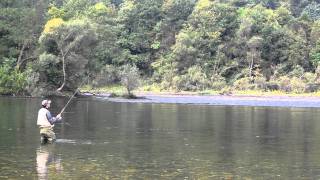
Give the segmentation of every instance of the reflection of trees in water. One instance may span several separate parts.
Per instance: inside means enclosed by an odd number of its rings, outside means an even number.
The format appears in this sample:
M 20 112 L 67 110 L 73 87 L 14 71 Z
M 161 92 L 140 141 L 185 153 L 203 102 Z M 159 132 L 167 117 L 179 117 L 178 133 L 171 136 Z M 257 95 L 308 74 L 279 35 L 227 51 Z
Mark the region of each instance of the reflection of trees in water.
M 57 173 L 62 172 L 63 170 L 63 169 L 60 158 L 55 158 L 54 151 L 55 145 L 53 144 L 46 144 L 48 145 L 43 145 L 38 148 L 36 152 L 37 158 L 36 156 L 37 168 L 38 179 L 43 180 L 49 179 L 48 178 L 48 176 L 50 167 L 53 167 Z

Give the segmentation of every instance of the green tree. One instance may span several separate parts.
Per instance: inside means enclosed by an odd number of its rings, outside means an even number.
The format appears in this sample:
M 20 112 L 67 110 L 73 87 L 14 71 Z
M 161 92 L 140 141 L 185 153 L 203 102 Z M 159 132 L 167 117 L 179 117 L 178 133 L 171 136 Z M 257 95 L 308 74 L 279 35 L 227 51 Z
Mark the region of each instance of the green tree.
M 5 59 L 4 63 L 0 66 L 0 94 L 6 94 L 17 95 L 25 93 L 24 89 L 26 85 L 26 77 L 25 73 L 21 73 L 18 69 L 13 68 L 13 66 L 12 64 L 16 61 L 13 59 Z
M 138 87 L 140 82 L 140 80 L 139 71 L 137 67 L 127 64 L 122 67 L 121 76 L 121 81 L 122 85 L 126 88 L 128 96 L 128 97 L 132 97 L 133 96 L 132 91 Z
M 85 73 L 83 72 L 87 72 L 86 66 L 88 65 L 90 58 L 92 49 L 94 49 L 96 42 L 96 38 L 95 33 L 88 22 L 79 20 L 73 20 L 75 21 L 64 22 L 48 32 L 43 33 L 40 39 L 40 43 L 43 47 L 45 53 L 54 55 L 57 59 L 56 63 L 58 63 L 57 66 L 61 68 L 62 80 L 59 81 L 61 84 L 57 90 L 60 91 L 67 85 L 67 90 L 74 90 L 81 81 Z
M 185 27 L 177 36 L 175 45 L 172 47 L 172 51 L 167 60 L 170 65 L 172 62 L 176 62 L 175 67 L 178 71 L 179 74 L 185 74 L 190 66 L 198 65 L 203 68 L 205 73 L 210 73 L 214 68 L 218 47 L 221 42 L 228 41 L 233 37 L 238 24 L 237 18 L 237 14 L 235 9 L 226 4 L 217 4 L 214 2 L 203 0 L 197 3 L 193 12 L 189 18 Z
M 314 2 L 310 4 L 303 9 L 302 14 L 306 15 L 306 16 L 315 21 L 320 19 L 320 4 L 319 4 L 315 2 Z
M 310 52 L 310 58 L 312 62 L 313 62 L 316 67 L 319 66 L 320 60 L 320 41 L 318 41 L 316 45 Z
M 260 60 L 261 56 L 260 58 L 261 51 L 258 49 L 261 49 L 262 45 L 263 38 L 257 36 L 253 36 L 248 42 L 247 44 L 248 44 L 249 51 L 248 55 L 249 65 L 249 76 L 251 79 L 252 75 L 252 71 L 255 63 Z
M 39 32 L 40 28 L 42 22 L 37 18 L 37 6 L 32 5 L 31 1 L 9 1 L 0 3 L 0 19 L 1 17 L 0 26 L 0 64 L 4 57 L 11 58 L 15 58 L 16 62 L 13 64 L 20 70 L 20 66 L 27 61 L 35 58 L 36 41 L 39 36 Z
M 151 74 L 151 64 L 155 55 L 155 51 L 154 40 L 156 36 L 156 31 L 154 31 L 156 25 L 158 21 L 162 20 L 162 15 L 161 8 L 164 0 L 156 0 L 152 1 L 146 0 L 136 1 L 130 0 L 126 0 L 121 4 L 118 16 L 118 22 L 123 25 L 120 30 L 121 33 L 118 42 L 120 46 L 123 50 L 123 59 L 118 59 L 123 63 L 133 63 L 140 69 L 147 74 Z

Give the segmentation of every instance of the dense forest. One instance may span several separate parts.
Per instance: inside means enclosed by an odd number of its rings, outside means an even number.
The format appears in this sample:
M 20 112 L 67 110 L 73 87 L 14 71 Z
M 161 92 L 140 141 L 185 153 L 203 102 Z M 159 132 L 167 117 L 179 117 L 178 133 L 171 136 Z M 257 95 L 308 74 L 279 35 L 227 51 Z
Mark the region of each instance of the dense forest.
M 262 90 L 279 90 L 296 93 L 317 90 L 320 79 L 320 0 L 0 0 L 0 94 L 48 95 L 53 93 L 73 91 L 84 82 L 93 87 L 98 87 L 120 83 L 122 69 L 138 68 L 139 77 L 143 80 L 140 86 L 156 86 L 164 90 L 187 91 L 217 90 L 222 91 L 257 89 Z

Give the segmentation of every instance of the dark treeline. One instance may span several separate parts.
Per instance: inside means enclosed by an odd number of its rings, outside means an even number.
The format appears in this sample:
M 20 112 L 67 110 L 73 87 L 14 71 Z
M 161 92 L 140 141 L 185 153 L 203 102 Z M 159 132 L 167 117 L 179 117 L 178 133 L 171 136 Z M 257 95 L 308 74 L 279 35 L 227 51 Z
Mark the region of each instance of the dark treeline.
M 320 13 L 320 0 L 315 0 L 126 0 L 0 0 L 0 94 L 13 94 L 46 95 L 57 91 L 72 91 L 89 77 L 88 84 L 94 87 L 103 86 L 121 82 L 120 73 L 124 66 L 130 64 L 132 68 L 137 68 L 143 80 L 143 85 L 157 85 L 160 89 L 198 91 L 209 89 L 226 91 L 230 90 L 267 89 L 294 92 L 303 92 L 316 85 L 320 79 Z

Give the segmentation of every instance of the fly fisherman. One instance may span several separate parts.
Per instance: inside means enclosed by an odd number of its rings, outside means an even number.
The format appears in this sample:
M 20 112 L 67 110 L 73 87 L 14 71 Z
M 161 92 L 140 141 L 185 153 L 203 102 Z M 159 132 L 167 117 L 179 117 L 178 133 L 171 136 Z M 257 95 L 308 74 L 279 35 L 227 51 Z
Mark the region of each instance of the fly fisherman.
M 43 100 L 42 103 L 42 107 L 39 111 L 38 113 L 37 124 L 39 126 L 40 130 L 41 139 L 41 143 L 45 143 L 48 142 L 52 143 L 56 138 L 55 134 L 53 130 L 54 124 L 61 121 L 62 119 L 61 114 L 59 114 L 55 117 L 53 117 L 48 109 L 49 109 L 51 104 L 51 100 Z

